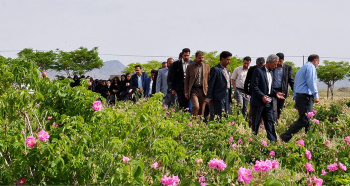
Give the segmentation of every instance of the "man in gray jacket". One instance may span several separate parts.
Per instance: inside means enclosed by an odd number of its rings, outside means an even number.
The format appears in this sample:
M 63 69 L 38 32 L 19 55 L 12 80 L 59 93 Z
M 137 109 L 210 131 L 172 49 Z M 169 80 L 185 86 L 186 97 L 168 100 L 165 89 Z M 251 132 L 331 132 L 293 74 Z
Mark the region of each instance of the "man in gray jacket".
M 169 105 L 171 98 L 171 94 L 168 94 L 168 83 L 167 81 L 169 68 L 170 66 L 174 61 L 174 59 L 172 58 L 168 58 L 167 63 L 167 67 L 163 68 L 158 71 L 158 74 L 156 82 L 156 93 L 161 92 L 164 94 L 163 103 L 163 105 Z

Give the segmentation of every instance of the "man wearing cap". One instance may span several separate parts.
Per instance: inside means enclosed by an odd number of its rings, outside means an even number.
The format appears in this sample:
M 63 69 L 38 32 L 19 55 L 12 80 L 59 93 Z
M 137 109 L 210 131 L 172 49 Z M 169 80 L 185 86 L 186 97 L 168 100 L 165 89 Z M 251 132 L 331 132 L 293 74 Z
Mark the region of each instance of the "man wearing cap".
M 241 110 L 241 112 L 244 118 L 246 118 L 247 110 L 247 108 L 249 100 L 245 97 L 244 90 L 244 84 L 251 61 L 251 58 L 248 56 L 243 59 L 243 65 L 238 67 L 234 69 L 231 79 L 232 81 L 232 85 L 234 89 L 235 99 L 237 100 L 237 104 L 242 107 Z

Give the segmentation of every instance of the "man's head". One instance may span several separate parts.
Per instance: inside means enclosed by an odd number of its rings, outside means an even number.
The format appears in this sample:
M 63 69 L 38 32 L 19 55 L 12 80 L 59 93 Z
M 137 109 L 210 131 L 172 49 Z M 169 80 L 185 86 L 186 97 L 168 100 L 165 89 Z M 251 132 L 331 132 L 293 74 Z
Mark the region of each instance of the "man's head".
M 204 53 L 201 51 L 197 51 L 195 54 L 195 59 L 196 63 L 202 63 L 204 60 Z
M 264 66 L 265 65 L 265 61 L 264 57 L 260 57 L 256 59 L 256 66 L 259 68 Z
M 167 65 L 168 69 L 170 66 L 174 61 L 174 59 L 172 58 L 168 58 L 167 61 Z
M 276 68 L 279 58 L 277 55 L 273 54 L 272 54 L 267 57 L 267 58 L 265 67 L 269 70 L 274 70 Z
M 152 81 L 153 81 L 157 72 L 157 70 L 153 69 L 151 71 L 151 77 Z
M 162 62 L 162 68 L 166 68 L 167 66 L 167 62 Z
M 320 62 L 319 57 L 317 54 L 312 54 L 308 57 L 308 61 L 311 62 L 316 68 L 319 64 L 319 60 Z
M 190 56 L 190 49 L 188 48 L 184 48 L 182 51 L 182 57 L 185 62 L 189 62 Z
M 282 67 L 282 66 L 284 62 L 284 54 L 282 53 L 278 53 L 276 54 L 279 58 L 277 65 L 277 67 Z
M 135 72 L 139 77 L 142 73 L 142 70 L 141 65 L 136 65 L 135 68 Z
M 223 51 L 222 53 L 221 51 L 220 58 L 220 63 L 223 67 L 227 67 L 227 66 L 230 62 L 232 55 L 233 54 L 228 51 Z
M 250 65 L 251 61 L 251 58 L 249 56 L 245 56 L 247 57 L 244 57 L 243 62 L 243 69 L 248 69 Z

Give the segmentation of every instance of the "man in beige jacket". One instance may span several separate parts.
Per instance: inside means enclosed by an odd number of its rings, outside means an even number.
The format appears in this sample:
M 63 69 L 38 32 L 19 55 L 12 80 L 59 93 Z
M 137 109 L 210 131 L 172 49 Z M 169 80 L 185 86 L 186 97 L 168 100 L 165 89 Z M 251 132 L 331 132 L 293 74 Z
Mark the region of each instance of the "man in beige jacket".
M 189 64 L 186 70 L 186 73 L 184 85 L 184 90 L 185 96 L 186 98 L 191 100 L 193 106 L 192 109 L 192 116 L 196 116 L 199 115 L 203 116 L 204 115 L 205 105 L 205 100 L 208 88 L 208 82 L 210 71 L 210 66 L 207 64 L 203 63 L 204 59 L 204 53 L 201 51 L 197 51 L 195 55 L 195 63 Z

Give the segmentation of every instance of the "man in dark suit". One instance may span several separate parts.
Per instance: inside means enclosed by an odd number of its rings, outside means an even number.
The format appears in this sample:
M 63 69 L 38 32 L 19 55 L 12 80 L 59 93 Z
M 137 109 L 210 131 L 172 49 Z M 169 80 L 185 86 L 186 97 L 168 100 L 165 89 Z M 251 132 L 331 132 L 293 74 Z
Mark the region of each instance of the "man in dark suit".
M 177 102 L 179 103 L 179 107 L 183 109 L 189 107 L 189 100 L 185 98 L 184 89 L 184 81 L 186 73 L 186 70 L 187 66 L 193 61 L 190 61 L 190 49 L 186 48 L 185 47 L 182 51 L 182 59 L 174 62 L 171 66 L 169 70 L 168 76 L 171 75 L 171 77 L 167 77 L 171 79 L 171 83 L 169 84 L 168 85 L 171 90 L 172 95 L 176 95 L 177 97 Z
M 131 86 L 133 92 L 136 93 L 140 98 L 144 93 L 144 83 L 146 78 L 148 78 L 148 77 L 147 73 L 143 72 L 142 71 L 141 65 L 136 65 L 135 68 L 135 74 L 131 76 L 130 84 L 130 88 Z
M 144 87 L 144 96 L 146 97 L 150 97 L 154 94 L 153 90 L 154 86 L 153 86 L 155 83 L 155 78 L 157 71 L 158 70 L 152 69 L 151 72 L 151 77 L 149 77 L 145 79 L 143 87 Z
M 283 64 L 284 62 L 284 54 L 282 53 L 278 53 L 276 54 L 279 58 L 279 62 L 278 60 L 277 66 L 274 70 L 274 74 L 273 87 L 276 92 L 281 92 L 285 94 L 285 98 L 289 97 L 288 96 L 288 83 L 291 88 L 293 91 L 294 84 L 294 80 L 292 67 L 288 65 Z M 277 122 L 280 117 L 281 113 L 281 112 L 283 108 L 285 100 L 281 99 L 273 98 L 273 103 L 274 119 L 277 125 Z
M 265 129 L 267 133 L 267 137 L 269 140 L 277 142 L 277 137 L 275 132 L 272 103 L 271 104 L 272 98 L 270 97 L 276 97 L 280 99 L 284 99 L 284 94 L 280 92 L 277 92 L 272 88 L 273 76 L 271 72 L 276 67 L 278 60 L 278 56 L 271 54 L 267 58 L 265 67 L 258 68 L 253 72 L 253 76 L 251 80 L 252 98 L 251 96 L 252 122 L 252 129 L 254 134 L 257 136 L 261 117 L 263 118 Z
M 231 97 L 231 90 L 232 86 L 231 84 L 229 71 L 227 68 L 227 66 L 230 62 L 232 55 L 231 53 L 227 51 L 223 51 L 220 55 L 220 63 L 210 69 L 210 73 L 208 86 L 208 90 L 205 102 L 209 104 L 210 110 L 211 119 L 213 119 L 215 115 L 220 117 L 221 119 L 222 113 L 222 112 L 229 113 L 230 111 L 230 103 L 232 102 Z
M 185 96 L 186 98 L 191 100 L 193 106 L 192 109 L 192 116 L 196 117 L 198 115 L 204 116 L 205 104 L 205 100 L 207 92 L 208 86 L 208 82 L 210 70 L 210 66 L 207 64 L 203 63 L 204 59 L 204 53 L 201 51 L 197 51 L 195 55 L 195 62 L 189 65 L 188 66 L 186 70 L 186 75 L 184 84 L 184 88 Z
M 263 67 L 265 65 L 265 61 L 264 57 L 260 57 L 256 59 L 256 64 L 255 66 L 251 66 L 248 70 L 247 76 L 244 83 L 244 92 L 246 97 L 250 97 L 252 93 L 251 86 L 251 81 L 254 70 L 258 68 Z M 249 124 L 249 127 L 252 127 L 252 122 L 251 107 L 251 103 L 249 105 L 249 110 L 247 119 Z M 250 103 L 252 101 L 249 99 Z

